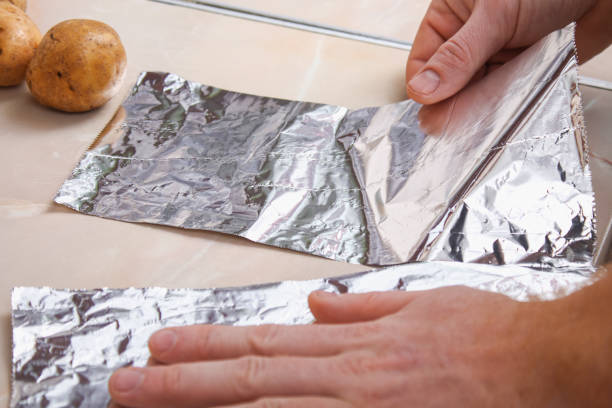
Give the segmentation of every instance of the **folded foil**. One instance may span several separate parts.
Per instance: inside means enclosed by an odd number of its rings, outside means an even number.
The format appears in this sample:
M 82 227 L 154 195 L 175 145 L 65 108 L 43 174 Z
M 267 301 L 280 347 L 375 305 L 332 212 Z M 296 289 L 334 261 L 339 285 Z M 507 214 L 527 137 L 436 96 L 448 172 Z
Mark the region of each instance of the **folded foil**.
M 586 284 L 589 278 L 580 274 L 557 271 L 538 271 L 515 265 L 498 266 L 460 263 L 431 262 L 402 265 L 340 278 L 295 282 L 285 282 L 240 288 L 206 290 L 150 288 L 72 290 L 26 287 L 14 288 L 12 294 L 13 350 L 13 382 L 11 407 L 106 407 L 110 400 L 106 383 L 114 369 L 128 365 L 145 366 L 149 357 L 147 342 L 153 332 L 163 327 L 202 323 L 232 325 L 284 324 L 307 324 L 313 321 L 307 302 L 307 295 L 314 290 L 325 290 L 339 293 L 396 290 L 422 290 L 451 285 L 465 285 L 484 290 L 505 294 L 519 300 L 528 300 L 532 296 L 550 299 L 570 292 Z
M 544 38 L 521 55 L 447 101 L 425 108 L 411 100 L 375 108 L 357 109 L 247 95 L 195 83 L 170 73 L 146 72 L 139 77 L 131 93 L 58 192 L 55 201 L 83 213 L 132 222 L 144 222 L 233 234 L 258 242 L 344 261 L 375 265 L 391 265 L 410 261 L 441 260 L 498 264 L 521 263 L 530 265 L 589 269 L 594 245 L 594 203 L 577 79 L 573 25 Z
M 529 301 L 532 295 L 550 300 L 589 283 L 594 242 L 594 205 L 577 77 L 573 25 L 546 37 L 517 58 L 473 84 L 452 99 L 427 108 L 410 101 L 380 107 L 353 110 L 341 107 L 245 95 L 195 83 L 168 73 L 143 72 L 129 96 L 59 191 L 55 201 L 84 213 L 126 221 L 152 223 L 235 234 L 254 241 L 351 262 L 382 265 L 422 261 L 340 278 L 212 290 L 147 288 L 76 290 L 41 288 L 14 288 L 12 299 L 13 341 L 13 382 L 11 407 L 104 407 L 110 402 L 106 383 L 113 370 L 126 365 L 145 365 L 148 359 L 147 340 L 160 327 L 201 323 L 238 325 L 261 324 L 306 324 L 314 321 L 305 299 L 312 290 L 359 293 L 376 290 L 421 290 L 461 284 Z

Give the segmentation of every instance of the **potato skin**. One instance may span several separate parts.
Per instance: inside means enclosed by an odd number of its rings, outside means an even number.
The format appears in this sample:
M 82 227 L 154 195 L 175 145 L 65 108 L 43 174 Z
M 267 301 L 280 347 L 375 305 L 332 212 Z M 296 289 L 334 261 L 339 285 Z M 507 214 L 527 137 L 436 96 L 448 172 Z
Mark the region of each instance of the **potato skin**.
M 22 82 L 25 76 L 28 64 L 32 58 L 41 39 L 41 35 L 37 27 L 23 11 L 8 2 L 0 2 L 0 86 L 12 86 L 17 85 Z
M 7 1 L 11 3 L 17 7 L 24 11 L 26 11 L 27 5 L 27 0 L 0 0 L 0 2 Z
M 78 19 L 61 22 L 49 30 L 43 38 L 26 72 L 26 82 L 34 98 L 43 105 L 67 112 L 82 112 L 94 109 L 104 104 L 118 91 L 126 71 L 126 53 L 118 35 L 111 27 L 99 21 Z

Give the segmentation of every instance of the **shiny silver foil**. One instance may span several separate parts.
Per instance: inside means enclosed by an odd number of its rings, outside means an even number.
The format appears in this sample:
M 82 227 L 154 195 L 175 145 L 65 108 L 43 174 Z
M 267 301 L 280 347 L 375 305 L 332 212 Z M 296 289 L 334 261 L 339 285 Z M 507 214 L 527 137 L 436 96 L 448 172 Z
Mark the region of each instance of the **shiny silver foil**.
M 83 213 L 132 222 L 144 222 L 234 234 L 254 241 L 354 263 L 389 265 L 411 261 L 444 260 L 498 264 L 519 263 L 560 268 L 590 268 L 594 243 L 594 203 L 577 79 L 577 64 L 572 25 L 548 36 L 516 58 L 445 102 L 424 108 L 411 100 L 380 107 L 353 110 L 341 107 L 247 95 L 198 84 L 168 73 L 147 72 L 140 75 L 131 93 L 57 194 L 55 201 Z
M 13 382 L 11 407 L 106 407 L 110 400 L 107 388 L 108 378 L 115 369 L 128 365 L 145 366 L 149 357 L 147 342 L 151 334 L 162 327 L 203 323 L 233 325 L 286 324 L 306 324 L 314 321 L 307 304 L 307 295 L 316 289 L 342 293 L 393 290 L 422 290 L 451 285 L 462 285 L 505 294 L 518 300 L 528 300 L 532 296 L 551 299 L 570 292 L 588 283 L 589 278 L 580 274 L 560 271 L 538 271 L 515 265 L 498 266 L 461 263 L 430 262 L 401 265 L 339 278 L 296 282 L 292 281 L 241 288 L 215 289 L 210 290 L 149 288 L 75 290 L 23 287 L 13 289 L 12 298 L 13 342 Z

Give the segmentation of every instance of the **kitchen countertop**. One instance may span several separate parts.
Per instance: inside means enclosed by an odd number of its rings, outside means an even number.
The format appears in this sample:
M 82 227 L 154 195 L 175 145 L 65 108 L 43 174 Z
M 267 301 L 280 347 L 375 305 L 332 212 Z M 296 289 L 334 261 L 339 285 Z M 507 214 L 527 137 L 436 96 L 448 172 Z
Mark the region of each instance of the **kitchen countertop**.
M 128 72 L 120 93 L 102 108 L 85 114 L 67 114 L 43 108 L 33 101 L 24 85 L 0 90 L 0 231 L 0 288 L 3 300 L 0 304 L 1 336 L 0 404 L 8 405 L 10 369 L 10 290 L 13 286 L 94 287 L 160 286 L 196 288 L 243 285 L 290 279 L 307 279 L 345 274 L 370 269 L 365 266 L 347 264 L 253 243 L 243 239 L 215 233 L 120 222 L 82 215 L 52 203 L 55 193 L 74 167 L 85 150 L 112 115 L 140 72 L 150 70 L 174 72 L 188 79 L 239 92 L 347 106 L 353 108 L 391 103 L 404 99 L 404 66 L 407 55 L 405 51 L 141 0 L 91 2 L 73 0 L 31 0 L 27 12 L 43 33 L 56 23 L 71 18 L 92 18 L 110 24 L 120 34 L 128 55 Z M 363 0 L 313 1 L 232 0 L 228 3 L 411 42 L 429 2 L 422 0 L 408 2 Z M 612 209 L 612 146 L 610 110 L 612 106 L 612 92 L 584 88 L 585 111 L 592 149 L 596 155 L 592 162 L 600 225 L 609 220 Z M 582 74 L 612 81 L 612 48 L 583 67 Z

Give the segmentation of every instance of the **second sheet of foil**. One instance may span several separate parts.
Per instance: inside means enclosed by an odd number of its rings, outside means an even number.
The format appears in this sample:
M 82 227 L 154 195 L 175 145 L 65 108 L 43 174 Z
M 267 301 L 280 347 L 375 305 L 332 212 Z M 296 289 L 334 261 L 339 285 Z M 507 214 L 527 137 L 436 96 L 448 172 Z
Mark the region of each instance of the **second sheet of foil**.
M 314 320 L 307 303 L 307 295 L 316 289 L 339 293 L 396 290 L 415 291 L 454 285 L 462 285 L 507 295 L 518 300 L 528 300 L 532 296 L 551 299 L 575 290 L 589 282 L 589 278 L 580 274 L 551 269 L 545 272 L 514 265 L 498 266 L 461 263 L 429 262 L 401 265 L 344 277 L 297 282 L 284 282 L 240 288 L 202 289 L 135 288 L 121 289 L 68 290 L 26 287 L 15 288 L 12 295 L 13 347 L 13 387 L 11 407 L 83 408 L 88 407 L 106 407 L 110 400 L 106 382 L 114 370 L 126 365 L 145 366 L 150 356 L 147 345 L 150 334 L 163 327 L 196 324 L 252 325 L 265 324 L 308 324 Z

